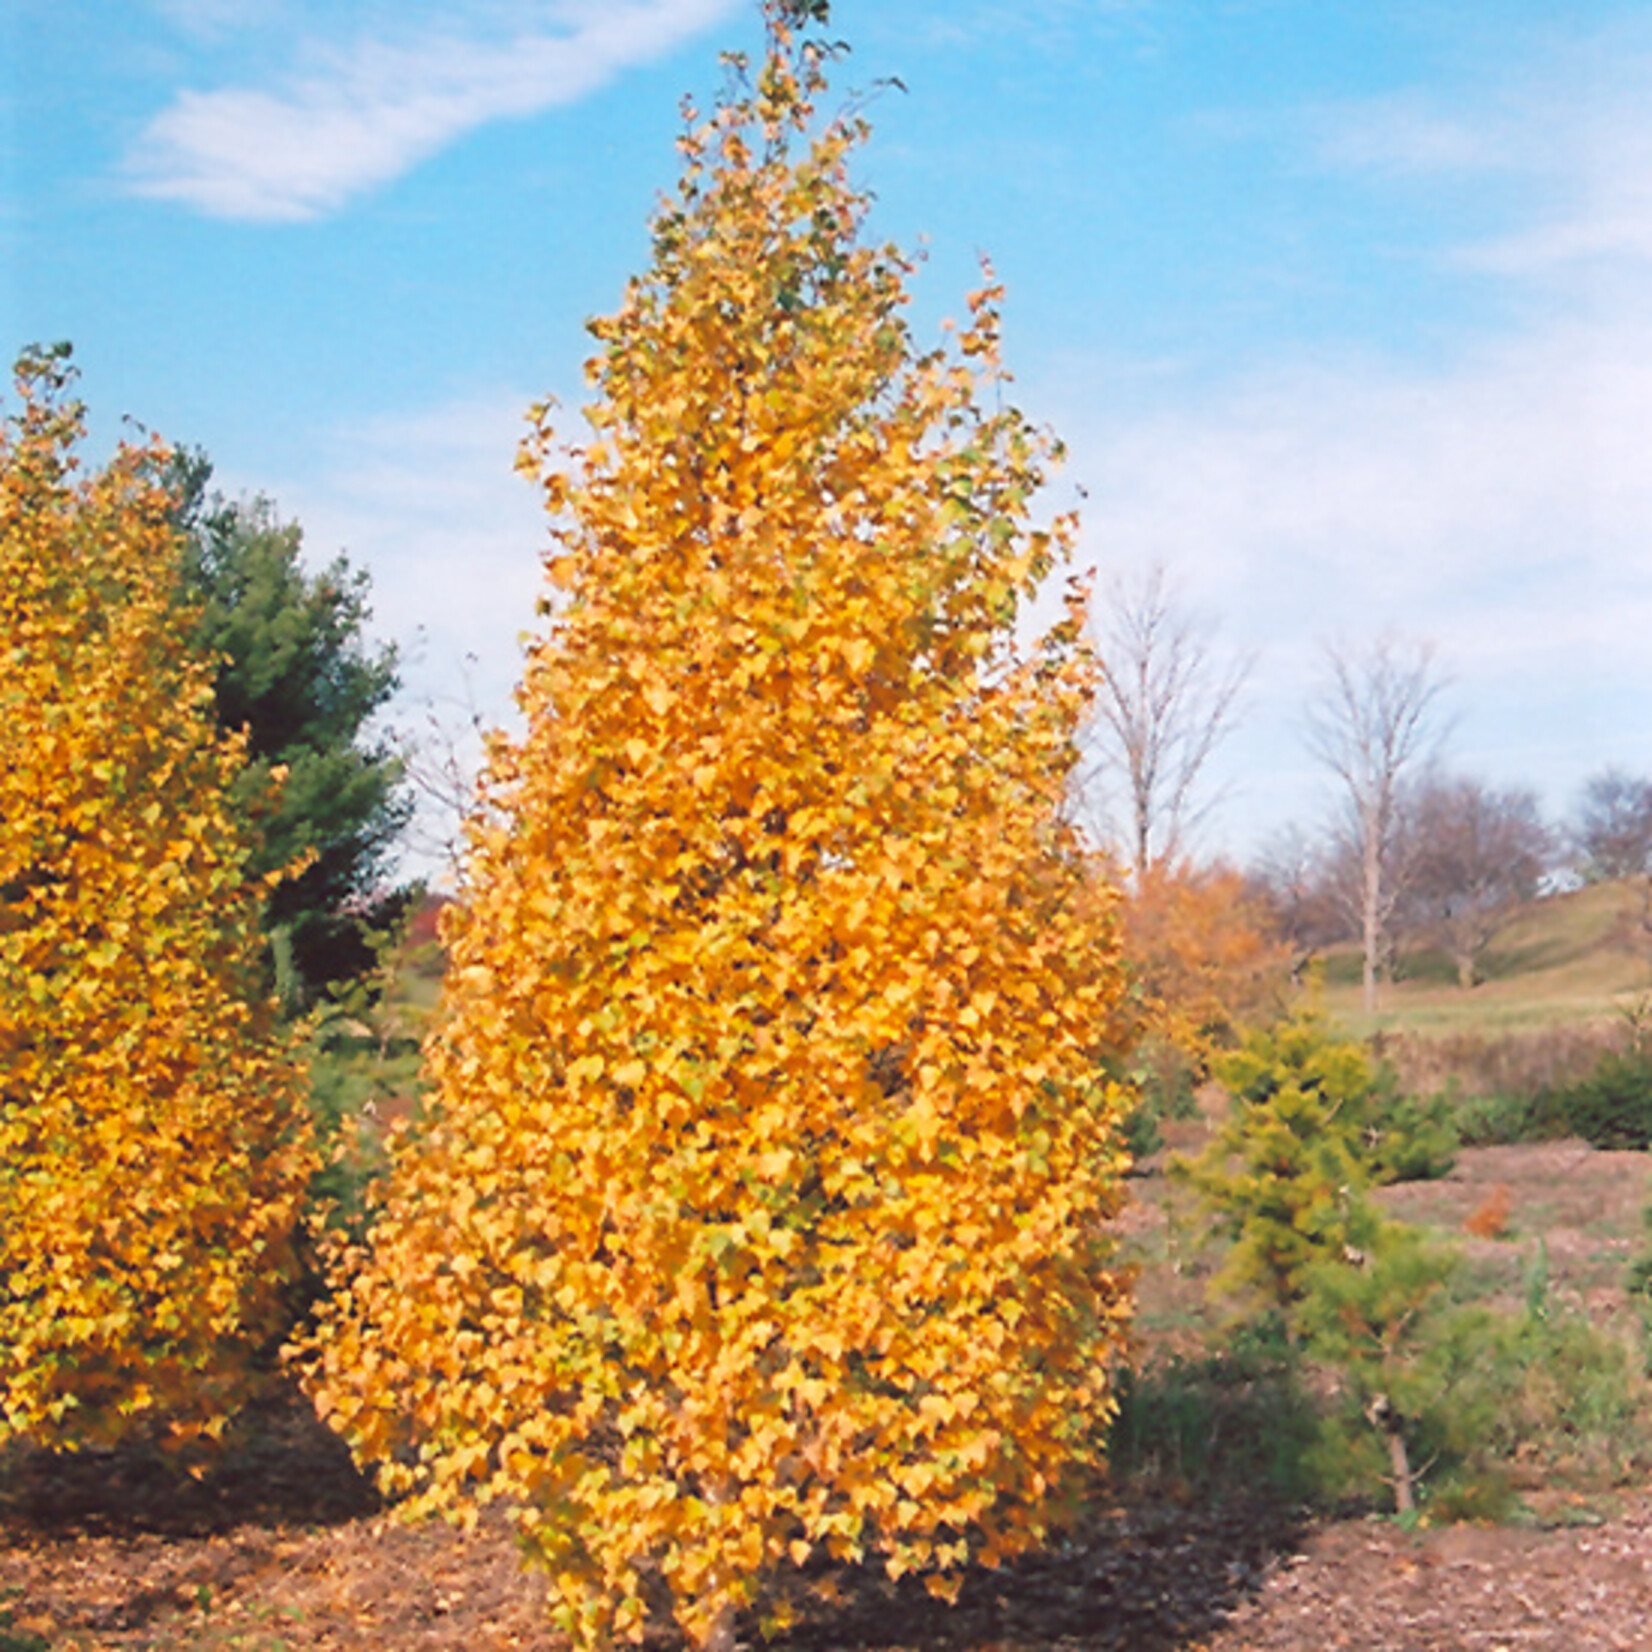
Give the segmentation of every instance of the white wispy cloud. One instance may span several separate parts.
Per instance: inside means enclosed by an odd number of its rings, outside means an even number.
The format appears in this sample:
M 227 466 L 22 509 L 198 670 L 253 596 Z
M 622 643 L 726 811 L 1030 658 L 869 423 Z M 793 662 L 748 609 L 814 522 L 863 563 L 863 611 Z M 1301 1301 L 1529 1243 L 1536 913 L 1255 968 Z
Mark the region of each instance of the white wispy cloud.
M 568 0 L 428 20 L 390 32 L 361 34 L 345 42 L 309 35 L 295 44 L 290 63 L 264 83 L 180 92 L 148 125 L 125 160 L 126 177 L 136 194 L 183 204 L 215 218 L 271 222 L 306 220 L 334 212 L 355 196 L 400 176 L 462 135 L 490 121 L 528 116 L 588 95 L 626 67 L 652 60 L 729 13 L 737 0 Z
M 1340 169 L 1361 170 L 1397 177 L 1409 175 L 1460 175 L 1513 169 L 1516 163 L 1501 132 L 1491 130 L 1484 121 L 1466 118 L 1459 113 L 1438 108 L 1422 94 L 1412 91 L 1381 96 L 1310 115 L 1308 122 L 1320 162 Z
M 1513 635 L 1517 616 L 1535 610 L 1547 647 L 1562 648 L 1591 626 L 1629 655 L 1645 650 L 1638 621 L 1599 600 L 1611 588 L 1652 596 L 1652 560 L 1639 553 L 1652 529 L 1652 482 L 1641 433 L 1652 426 L 1652 325 L 1596 322 L 1549 327 L 1428 372 L 1362 360 L 1261 370 L 1223 392 L 1146 418 L 1124 414 L 1072 432 L 1076 468 L 1092 493 L 1087 541 L 1097 559 L 1165 557 L 1261 643 L 1277 648 L 1340 626 L 1450 631 L 1458 647 L 1521 655 L 1528 639 Z
M 1503 233 L 1466 240 L 1455 250 L 1459 264 L 1510 277 L 1552 278 L 1609 260 L 1652 260 L 1652 125 L 1645 90 L 1652 77 L 1652 20 L 1637 16 L 1596 32 L 1550 42 L 1539 63 L 1525 62 L 1489 84 L 1464 89 L 1452 100 L 1416 88 L 1310 113 L 1309 147 L 1320 165 L 1337 171 L 1381 177 L 1392 183 L 1479 180 L 1489 188 L 1507 188 L 1518 224 Z
M 383 416 L 329 433 L 324 467 L 316 474 L 281 481 L 276 496 L 304 525 L 307 549 L 321 562 L 341 549 L 373 576 L 375 631 L 402 642 L 408 691 L 413 700 L 442 699 L 473 691 L 490 720 L 505 720 L 521 665 L 519 636 L 534 626 L 547 531 L 535 489 L 512 469 L 530 395 L 504 389 L 395 416 Z
M 1340 126 L 1322 112 L 1318 165 L 1401 189 L 1483 179 L 1496 207 L 1437 248 L 1440 265 L 1485 279 L 1499 319 L 1410 359 L 1346 343 L 1246 367 L 1219 379 L 1155 386 L 1151 406 L 1072 405 L 1056 414 L 1089 494 L 1084 555 L 1104 567 L 1163 559 L 1237 642 L 1261 652 L 1250 721 L 1230 755 L 1242 795 L 1234 813 L 1241 840 L 1313 807 L 1316 777 L 1300 750 L 1300 712 L 1321 671 L 1324 642 L 1393 630 L 1433 639 L 1454 679 L 1455 757 L 1498 780 L 1546 785 L 1551 807 L 1564 808 L 1581 777 L 1608 762 L 1652 770 L 1652 484 L 1645 436 L 1652 423 L 1652 111 L 1638 91 L 1652 75 L 1652 54 L 1644 44 L 1491 88 L 1486 98 L 1409 95 L 1348 109 Z

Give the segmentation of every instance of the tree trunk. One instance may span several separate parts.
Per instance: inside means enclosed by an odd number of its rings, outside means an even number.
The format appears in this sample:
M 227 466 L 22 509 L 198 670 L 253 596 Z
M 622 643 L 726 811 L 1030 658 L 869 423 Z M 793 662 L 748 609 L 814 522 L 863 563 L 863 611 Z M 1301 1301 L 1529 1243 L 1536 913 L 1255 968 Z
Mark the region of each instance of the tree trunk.
M 1403 1436 L 1401 1419 L 1385 1393 L 1378 1393 L 1365 1406 L 1366 1419 L 1386 1436 L 1397 1515 L 1404 1516 L 1413 1513 L 1416 1507 L 1414 1479 Z
M 1381 872 L 1380 841 L 1376 825 L 1373 821 L 1365 826 L 1362 854 L 1362 882 L 1363 1006 L 1366 1014 L 1375 1015 L 1378 1006 L 1377 979 L 1381 939 Z
M 735 1635 L 736 1609 L 733 1603 L 723 1605 L 717 1614 L 701 1645 L 701 1652 L 736 1652 L 737 1643 Z
M 1386 1429 L 1397 1515 L 1403 1516 L 1414 1512 L 1416 1507 L 1413 1478 L 1403 1437 L 1398 1428 L 1391 1425 Z

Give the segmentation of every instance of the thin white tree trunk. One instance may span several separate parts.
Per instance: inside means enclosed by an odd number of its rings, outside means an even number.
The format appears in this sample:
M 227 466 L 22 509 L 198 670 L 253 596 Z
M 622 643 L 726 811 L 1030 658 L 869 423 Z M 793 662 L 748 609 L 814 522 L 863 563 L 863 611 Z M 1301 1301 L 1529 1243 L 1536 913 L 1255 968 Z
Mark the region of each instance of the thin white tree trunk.
M 1381 911 L 1382 889 L 1381 838 L 1379 825 L 1373 822 L 1367 824 L 1364 834 L 1363 852 L 1362 929 L 1363 956 L 1362 965 L 1363 1006 L 1366 1015 L 1374 1015 L 1378 1007 L 1378 973 L 1382 936 Z

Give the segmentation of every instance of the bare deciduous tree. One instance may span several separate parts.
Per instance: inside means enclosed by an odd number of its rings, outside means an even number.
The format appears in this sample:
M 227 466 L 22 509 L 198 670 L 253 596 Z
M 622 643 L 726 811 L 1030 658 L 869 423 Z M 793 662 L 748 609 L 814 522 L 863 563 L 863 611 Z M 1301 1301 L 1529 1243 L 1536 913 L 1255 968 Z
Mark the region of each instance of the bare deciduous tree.
M 1578 859 L 1578 869 L 1586 881 L 1594 882 L 1642 876 L 1652 870 L 1652 782 L 1610 768 L 1590 778 L 1585 786 L 1572 836 Z
M 486 745 L 486 725 L 478 703 L 473 679 L 476 657 L 468 654 L 461 665 L 459 691 L 445 694 L 427 693 L 419 705 L 416 723 L 396 728 L 392 738 L 416 804 L 403 838 L 415 857 L 436 866 L 438 879 L 455 888 L 462 882 L 464 825 L 477 806 L 477 780 Z
M 1164 568 L 1156 564 L 1135 580 L 1115 579 L 1093 630 L 1101 668 L 1099 689 L 1086 742 L 1089 764 L 1086 780 L 1124 799 L 1112 808 L 1128 812 L 1123 831 L 1132 870 L 1138 879 L 1158 863 L 1174 857 L 1202 810 L 1194 806 L 1196 787 L 1214 749 L 1231 728 L 1251 662 L 1241 658 L 1221 667 L 1213 656 L 1209 631 L 1180 609 L 1167 587 Z
M 1575 857 L 1575 867 L 1586 882 L 1623 881 L 1632 883 L 1639 891 L 1638 922 L 1630 929 L 1631 943 L 1644 954 L 1652 958 L 1652 782 L 1609 767 L 1586 782 L 1570 838 Z
M 1552 854 L 1552 837 L 1540 818 L 1535 793 L 1524 789 L 1495 790 L 1471 778 L 1429 776 L 1406 803 L 1409 882 L 1404 901 L 1408 925 L 1443 948 L 1454 962 L 1462 988 L 1474 986 L 1480 958 L 1498 928 L 1519 904 L 1535 895 Z
M 1339 844 L 1326 845 L 1311 839 L 1294 824 L 1273 835 L 1248 873 L 1249 885 L 1269 913 L 1273 933 L 1293 951 L 1292 976 L 1296 980 L 1318 952 L 1352 936 L 1351 916 L 1340 888 Z
M 1363 956 L 1363 1001 L 1367 1014 L 1376 1011 L 1379 962 L 1385 957 L 1394 908 L 1402 885 L 1400 815 L 1401 790 L 1410 773 L 1429 756 L 1438 739 L 1434 715 L 1442 685 L 1429 646 L 1385 637 L 1365 648 L 1329 647 L 1326 654 L 1327 682 L 1307 713 L 1310 750 L 1335 773 L 1344 793 L 1342 831 L 1357 866 L 1358 919 Z

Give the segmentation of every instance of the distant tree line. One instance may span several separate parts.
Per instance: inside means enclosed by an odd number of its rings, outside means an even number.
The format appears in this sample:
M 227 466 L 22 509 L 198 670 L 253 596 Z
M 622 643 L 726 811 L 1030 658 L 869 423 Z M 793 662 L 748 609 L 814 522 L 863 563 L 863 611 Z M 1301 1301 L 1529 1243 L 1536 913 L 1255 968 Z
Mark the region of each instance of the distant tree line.
M 1372 850 L 1349 813 L 1313 838 L 1298 830 L 1279 836 L 1251 872 L 1252 889 L 1266 904 L 1277 930 L 1303 960 L 1331 944 L 1362 942 L 1367 1008 L 1374 1007 L 1375 981 L 1395 974 L 1401 949 L 1435 949 L 1449 961 L 1464 989 L 1479 983 L 1487 950 L 1500 929 L 1521 905 L 1553 887 L 1628 879 L 1647 880 L 1643 904 L 1652 908 L 1652 784 L 1609 768 L 1588 780 L 1570 820 L 1546 821 L 1534 790 L 1520 786 L 1499 787 L 1434 761 L 1395 785 L 1389 816 Z M 1372 863 L 1380 895 L 1373 918 Z
M 1393 975 L 1401 948 L 1435 948 L 1448 959 L 1465 989 L 1479 980 L 1487 948 L 1512 911 L 1558 879 L 1591 882 L 1643 878 L 1643 924 L 1652 936 L 1652 781 L 1610 768 L 1589 778 L 1571 820 L 1548 823 L 1531 788 L 1495 786 L 1444 763 L 1441 703 L 1446 683 L 1428 645 L 1385 636 L 1367 644 L 1327 647 L 1321 684 L 1306 709 L 1306 744 L 1335 780 L 1335 811 L 1317 832 L 1297 824 L 1277 836 L 1248 877 L 1251 894 L 1301 962 L 1332 944 L 1359 943 L 1365 1008 L 1375 1010 L 1379 980 Z M 1234 725 L 1250 661 L 1218 656 L 1211 632 L 1182 606 L 1157 565 L 1136 582 L 1116 578 L 1105 591 L 1090 633 L 1100 659 L 1098 691 L 1086 735 L 1085 800 L 1088 813 L 1137 898 L 1162 888 L 1167 877 L 1192 876 L 1188 838 L 1210 804 L 1199 793 L 1211 756 Z

